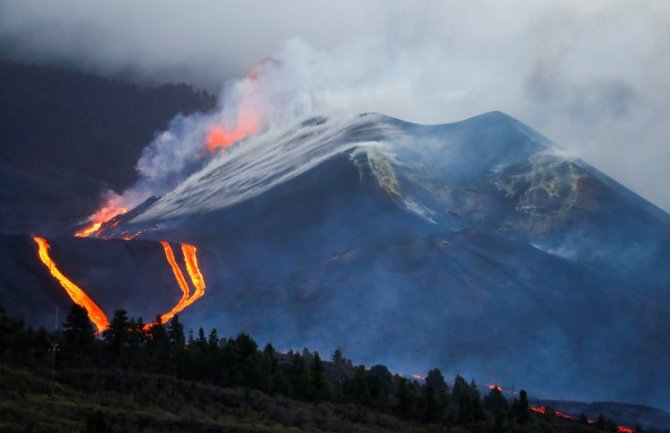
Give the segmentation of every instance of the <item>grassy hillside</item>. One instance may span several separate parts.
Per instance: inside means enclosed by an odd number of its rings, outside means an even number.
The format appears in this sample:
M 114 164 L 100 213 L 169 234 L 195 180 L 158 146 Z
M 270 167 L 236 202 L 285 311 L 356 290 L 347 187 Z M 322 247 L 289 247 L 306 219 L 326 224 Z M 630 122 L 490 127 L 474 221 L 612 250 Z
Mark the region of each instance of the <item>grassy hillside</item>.
M 301 402 L 278 396 L 270 396 L 259 391 L 218 387 L 190 381 L 180 380 L 170 376 L 135 373 L 88 371 L 79 370 L 59 373 L 53 381 L 48 370 L 39 372 L 0 365 L 0 432 L 68 432 L 86 431 L 87 423 L 92 424 L 95 412 L 99 410 L 105 423 L 113 432 L 294 432 L 299 431 L 322 432 L 373 432 L 392 431 L 415 432 L 440 431 L 436 426 L 415 426 L 389 415 L 351 405 Z

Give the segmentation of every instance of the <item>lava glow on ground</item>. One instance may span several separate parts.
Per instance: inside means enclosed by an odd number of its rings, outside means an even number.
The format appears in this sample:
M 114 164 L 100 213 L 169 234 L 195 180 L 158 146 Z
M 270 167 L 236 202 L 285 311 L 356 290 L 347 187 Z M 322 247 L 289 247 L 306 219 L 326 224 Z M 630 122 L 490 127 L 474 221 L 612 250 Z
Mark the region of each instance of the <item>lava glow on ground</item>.
M 574 416 L 555 410 L 549 412 L 546 407 L 542 406 L 531 406 L 529 409 L 534 412 L 543 415 L 547 415 L 549 414 L 561 418 L 569 420 L 577 420 Z M 618 433 L 635 433 L 635 430 L 629 427 L 620 425 L 616 427 Z M 587 419 L 587 424 L 594 424 L 597 422 L 591 419 Z

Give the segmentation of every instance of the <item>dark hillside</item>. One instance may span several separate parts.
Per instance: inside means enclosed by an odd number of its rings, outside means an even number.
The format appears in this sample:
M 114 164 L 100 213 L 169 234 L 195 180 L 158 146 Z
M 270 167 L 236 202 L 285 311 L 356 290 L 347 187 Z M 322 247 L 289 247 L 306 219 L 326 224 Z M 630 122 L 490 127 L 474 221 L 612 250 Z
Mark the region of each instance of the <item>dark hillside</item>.
M 135 181 L 135 164 L 144 148 L 158 131 L 164 129 L 174 116 L 209 110 L 216 104 L 213 96 L 183 84 L 171 84 L 146 88 L 71 71 L 0 61 L 0 204 L 0 225 L 4 232 L 16 232 L 28 229 L 42 228 L 57 229 L 69 223 L 73 215 L 80 217 L 95 209 L 100 193 L 106 189 L 121 190 Z

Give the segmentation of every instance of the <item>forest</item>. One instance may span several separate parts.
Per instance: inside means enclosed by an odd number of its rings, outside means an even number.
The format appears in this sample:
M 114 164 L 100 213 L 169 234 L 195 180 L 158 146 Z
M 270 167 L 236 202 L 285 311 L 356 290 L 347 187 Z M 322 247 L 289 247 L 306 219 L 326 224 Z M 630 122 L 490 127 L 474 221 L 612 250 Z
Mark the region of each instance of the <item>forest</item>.
M 479 431 L 510 432 L 558 431 L 573 432 L 632 432 L 601 416 L 597 420 L 573 419 L 546 407 L 531 407 L 525 389 L 511 397 L 496 385 L 482 387 L 458 375 L 449 383 L 438 368 L 432 369 L 418 380 L 392 373 L 385 365 L 355 365 L 338 350 L 324 360 L 318 352 L 307 350 L 279 353 L 270 343 L 261 349 L 251 336 L 243 333 L 233 338 L 221 338 L 215 329 L 187 333 L 177 315 L 165 325 L 158 321 L 145 324 L 142 319 L 130 318 L 124 310 L 115 311 L 107 331 L 98 336 L 83 307 L 73 304 L 60 331 L 54 332 L 27 327 L 0 308 L 0 420 L 0 431 L 73 431 L 96 432 L 136 431 L 284 431 Z

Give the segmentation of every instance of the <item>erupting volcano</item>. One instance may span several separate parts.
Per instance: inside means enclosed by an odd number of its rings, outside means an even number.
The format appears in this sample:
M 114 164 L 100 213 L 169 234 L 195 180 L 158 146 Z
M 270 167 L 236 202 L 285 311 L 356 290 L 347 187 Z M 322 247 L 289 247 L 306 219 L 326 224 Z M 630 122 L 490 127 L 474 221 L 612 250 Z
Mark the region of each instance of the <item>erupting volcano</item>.
M 43 264 L 47 267 L 50 273 L 60 284 L 75 303 L 85 308 L 90 319 L 95 324 L 99 334 L 109 327 L 109 323 L 105 314 L 89 296 L 78 286 L 60 271 L 49 254 L 50 246 L 48 242 L 45 238 L 35 236 L 33 238 L 38 247 L 38 255 Z

